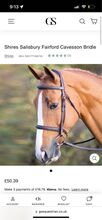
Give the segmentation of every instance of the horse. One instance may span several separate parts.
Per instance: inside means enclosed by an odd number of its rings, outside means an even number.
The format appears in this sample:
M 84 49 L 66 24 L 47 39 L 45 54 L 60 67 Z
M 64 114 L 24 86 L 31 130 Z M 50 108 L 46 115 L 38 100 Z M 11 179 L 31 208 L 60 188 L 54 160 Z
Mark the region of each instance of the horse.
M 99 76 L 89 71 L 73 68 L 69 68 L 58 70 L 51 70 L 44 65 L 43 70 L 36 69 L 29 65 L 29 68 L 33 75 L 39 82 L 38 87 L 38 91 L 37 95 L 35 99 L 35 104 L 37 112 L 37 117 L 38 123 L 36 135 L 35 154 L 37 159 L 41 162 L 46 164 L 53 161 L 57 161 L 61 155 L 61 146 L 66 138 L 67 134 L 80 118 L 91 132 L 99 143 L 102 145 L 102 124 L 101 120 L 102 112 L 102 80 L 101 76 Z

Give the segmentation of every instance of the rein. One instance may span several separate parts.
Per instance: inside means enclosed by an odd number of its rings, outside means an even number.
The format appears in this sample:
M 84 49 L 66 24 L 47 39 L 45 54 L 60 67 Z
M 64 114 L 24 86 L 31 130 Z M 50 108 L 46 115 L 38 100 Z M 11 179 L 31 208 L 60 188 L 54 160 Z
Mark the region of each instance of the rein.
M 74 148 L 82 150 L 93 151 L 100 151 L 98 152 L 102 151 L 102 149 L 100 148 L 92 148 L 80 146 L 77 144 L 80 144 L 88 142 L 93 140 L 96 138 L 92 137 L 94 138 L 91 138 L 87 140 L 79 142 L 73 143 L 68 142 L 64 141 L 63 145 L 64 143 L 65 146 Z
M 60 80 L 60 86 L 46 86 L 40 85 L 39 84 L 38 89 L 45 90 L 60 90 L 61 92 L 61 118 L 59 127 L 45 126 L 41 125 L 37 125 L 36 128 L 39 129 L 45 130 L 58 132 L 58 134 L 57 138 L 59 137 L 63 137 L 63 134 L 64 132 L 67 137 L 67 132 L 64 128 L 65 114 L 66 108 L 65 101 L 67 100 L 71 105 L 78 115 L 79 118 L 81 119 L 80 115 L 74 104 L 71 100 L 67 93 L 65 91 L 64 81 L 62 76 L 60 72 L 58 70 L 52 69 L 52 71 L 58 75 Z M 72 143 L 64 141 L 61 145 L 58 143 L 57 142 L 57 146 L 61 146 L 65 145 L 65 146 L 74 148 L 82 150 L 95 151 L 102 151 L 102 149 L 98 148 L 92 148 L 80 146 L 78 145 L 89 142 L 95 139 L 95 137 L 93 137 L 91 138 L 80 142 Z

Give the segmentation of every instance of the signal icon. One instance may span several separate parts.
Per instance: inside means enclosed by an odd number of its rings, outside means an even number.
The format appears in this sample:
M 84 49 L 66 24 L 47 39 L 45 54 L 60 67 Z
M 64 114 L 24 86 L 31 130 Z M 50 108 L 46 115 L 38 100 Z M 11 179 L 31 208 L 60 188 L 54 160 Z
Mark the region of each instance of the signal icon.
M 81 7 L 78 5 L 73 8 L 75 9 L 79 9 Z

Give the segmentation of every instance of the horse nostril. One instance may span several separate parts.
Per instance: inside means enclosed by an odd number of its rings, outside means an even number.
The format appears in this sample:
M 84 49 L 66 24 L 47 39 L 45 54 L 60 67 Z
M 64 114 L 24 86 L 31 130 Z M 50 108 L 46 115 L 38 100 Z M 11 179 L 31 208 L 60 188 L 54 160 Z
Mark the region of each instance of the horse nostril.
M 46 151 L 42 151 L 41 153 L 41 157 L 43 162 L 47 162 L 48 160 L 49 159 L 47 154 Z
M 44 155 L 45 160 L 48 160 L 48 156 L 46 152 L 45 153 L 45 157 Z

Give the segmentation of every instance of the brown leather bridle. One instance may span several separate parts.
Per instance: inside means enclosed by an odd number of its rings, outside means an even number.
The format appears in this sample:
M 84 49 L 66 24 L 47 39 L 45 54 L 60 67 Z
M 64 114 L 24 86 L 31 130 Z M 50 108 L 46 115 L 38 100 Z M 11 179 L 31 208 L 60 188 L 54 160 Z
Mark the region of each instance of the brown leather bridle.
M 53 69 L 51 70 L 58 75 L 60 80 L 60 86 L 51 86 L 39 85 L 37 88 L 41 90 L 60 90 L 61 92 L 61 118 L 60 122 L 59 127 L 46 126 L 41 125 L 37 125 L 36 128 L 39 129 L 50 131 L 54 131 L 59 133 L 58 134 L 56 138 L 57 141 L 59 139 L 57 138 L 63 137 L 64 139 L 64 135 L 67 136 L 67 131 L 64 127 L 65 118 L 66 110 L 66 100 L 67 100 L 76 112 L 79 118 L 81 119 L 80 113 L 79 113 L 74 104 L 71 100 L 69 96 L 66 92 L 65 89 L 64 80 L 61 73 L 57 70 Z M 77 145 L 80 144 L 85 143 L 91 141 L 95 139 L 95 137 L 92 137 L 92 138 L 82 141 L 74 143 L 72 143 L 64 141 L 60 144 L 58 142 L 56 143 L 57 145 L 55 146 L 62 146 L 64 144 L 65 146 L 74 148 L 82 150 L 95 151 L 100 151 L 101 153 L 102 149 L 101 148 L 89 147 L 85 147 Z
M 58 132 L 58 136 L 56 137 L 62 137 L 64 132 L 65 135 L 67 135 L 67 132 L 65 128 L 64 127 L 65 118 L 66 110 L 66 98 L 68 102 L 69 101 L 72 106 L 77 113 L 80 118 L 80 115 L 75 106 L 72 102 L 67 94 L 66 95 L 64 81 L 62 76 L 60 72 L 56 70 L 52 69 L 52 71 L 58 75 L 60 80 L 60 86 L 47 86 L 39 85 L 37 88 L 41 90 L 60 90 L 61 92 L 61 118 L 60 122 L 59 127 L 57 127 L 38 125 L 36 127 L 37 129 L 41 129 L 49 131 L 53 131 Z

